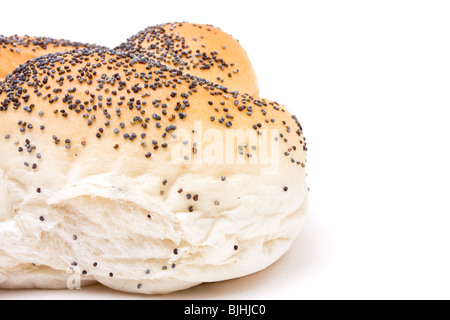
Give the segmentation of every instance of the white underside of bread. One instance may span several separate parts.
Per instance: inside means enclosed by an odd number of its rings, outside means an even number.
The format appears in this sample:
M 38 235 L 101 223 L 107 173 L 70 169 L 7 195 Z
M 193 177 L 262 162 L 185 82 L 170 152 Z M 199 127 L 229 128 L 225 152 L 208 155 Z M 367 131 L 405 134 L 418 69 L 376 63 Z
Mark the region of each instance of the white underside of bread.
M 289 174 L 291 170 L 281 170 L 275 175 L 262 175 L 246 174 L 230 171 L 225 182 L 220 180 L 214 167 L 179 171 L 179 169 L 149 172 L 136 176 L 128 176 L 120 171 L 86 175 L 86 168 L 75 166 L 53 186 L 53 190 L 34 196 L 25 182 L 9 178 L 8 173 L 0 170 L 0 288 L 66 288 L 76 272 L 86 271 L 86 275 L 78 275 L 82 285 L 99 282 L 114 289 L 145 294 L 163 294 L 188 288 L 204 282 L 215 282 L 244 276 L 266 268 L 281 257 L 289 248 L 304 225 L 307 202 L 307 192 L 304 180 Z M 186 192 L 200 195 L 193 213 L 186 208 Z M 279 186 L 289 184 L 289 192 L 284 192 Z M 167 186 L 161 187 L 162 179 L 168 179 Z M 181 187 L 184 191 L 182 195 L 178 192 Z M 160 196 L 160 190 L 164 190 L 164 196 Z

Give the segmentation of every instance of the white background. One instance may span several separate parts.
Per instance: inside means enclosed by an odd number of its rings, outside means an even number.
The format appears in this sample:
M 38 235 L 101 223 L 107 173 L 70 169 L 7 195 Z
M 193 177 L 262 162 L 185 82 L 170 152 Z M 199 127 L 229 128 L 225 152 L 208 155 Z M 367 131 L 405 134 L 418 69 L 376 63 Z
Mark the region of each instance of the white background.
M 101 44 L 114 47 L 145 27 L 165 22 L 182 21 L 213 24 L 239 39 L 251 58 L 259 78 L 261 95 L 286 105 L 301 121 L 309 144 L 308 165 L 311 205 L 307 226 L 288 253 L 270 268 L 245 278 L 201 286 L 167 296 L 145 297 L 120 293 L 97 286 L 76 291 L 0 291 L 0 299 L 18 298 L 61 299 L 138 299 L 422 299 L 450 299 L 450 3 L 446 1 L 297 1 L 153 1 L 75 1 L 41 1 L 8 1 L 1 4 L 0 34 L 46 36 Z

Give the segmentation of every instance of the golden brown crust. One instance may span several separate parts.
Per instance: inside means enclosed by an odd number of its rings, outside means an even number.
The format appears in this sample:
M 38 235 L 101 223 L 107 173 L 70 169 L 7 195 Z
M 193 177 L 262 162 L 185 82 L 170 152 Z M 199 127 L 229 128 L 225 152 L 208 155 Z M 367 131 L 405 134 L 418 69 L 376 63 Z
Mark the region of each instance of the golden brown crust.
M 215 129 L 224 134 L 227 129 L 254 130 L 258 135 L 266 134 L 264 130 L 279 129 L 280 156 L 292 165 L 301 168 L 305 166 L 305 153 L 306 149 L 301 126 L 285 107 L 268 100 L 228 91 L 222 87 L 182 73 L 178 70 L 155 64 L 148 60 L 139 60 L 130 53 L 86 49 L 77 51 L 51 54 L 34 59 L 17 69 L 5 82 L 0 84 L 0 142 L 6 143 L 9 147 L 1 146 L 6 151 L 17 150 L 17 145 L 13 146 L 13 141 L 19 141 L 25 151 L 31 145 L 23 142 L 29 140 L 34 147 L 29 153 L 39 152 L 40 144 L 54 145 L 54 153 L 48 157 L 57 157 L 58 152 L 72 157 L 75 162 L 79 154 L 90 149 L 85 145 L 95 146 L 96 152 L 103 154 L 106 159 L 119 156 L 152 160 L 169 157 L 174 145 L 172 134 L 177 134 L 182 129 L 192 132 L 196 122 L 201 121 L 204 130 Z M 252 151 L 245 150 L 245 156 L 251 156 Z M 33 163 L 29 163 L 29 169 L 33 169 Z M 189 158 L 196 153 L 192 150 Z M 39 157 L 35 164 L 39 167 Z
M 20 65 L 36 57 L 47 54 L 61 51 L 72 50 L 82 48 L 94 48 L 99 46 L 64 40 L 58 40 L 46 37 L 33 37 L 25 36 L 21 37 L 17 36 L 0 36 L 0 80 L 5 78 L 7 74 L 11 72 Z
M 140 32 L 121 45 L 117 49 L 134 52 L 136 54 L 143 54 L 161 63 L 189 74 L 215 82 L 230 89 L 255 96 L 259 95 L 259 85 L 251 62 L 246 52 L 237 40 L 230 35 L 217 28 L 210 25 L 195 24 L 183 22 L 184 23 L 170 23 L 150 27 Z

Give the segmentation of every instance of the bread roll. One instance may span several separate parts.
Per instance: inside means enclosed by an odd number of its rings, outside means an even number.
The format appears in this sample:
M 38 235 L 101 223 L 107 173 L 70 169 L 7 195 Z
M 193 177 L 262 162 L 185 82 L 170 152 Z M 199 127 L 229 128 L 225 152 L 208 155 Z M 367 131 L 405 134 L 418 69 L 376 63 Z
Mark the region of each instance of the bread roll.
M 195 24 L 183 22 L 184 23 L 168 23 L 150 27 L 133 36 L 125 43 L 120 45 L 117 49 L 146 55 L 155 60 L 172 68 L 180 70 L 184 73 L 194 75 L 219 84 L 229 89 L 256 96 L 259 94 L 259 87 L 256 75 L 251 62 L 246 52 L 239 42 L 230 35 L 217 28 L 210 25 Z
M 116 290 L 146 294 L 162 294 L 188 288 L 204 282 L 214 282 L 244 276 L 266 268 L 286 252 L 303 227 L 307 202 L 307 188 L 305 180 L 306 145 L 301 125 L 282 104 L 253 96 L 229 91 L 222 86 L 197 78 L 131 53 L 93 49 L 80 50 L 51 54 L 31 60 L 13 72 L 0 88 L 0 288 L 62 288 L 99 282 Z
M 46 37 L 32 37 L 26 36 L 22 37 L 16 36 L 4 36 L 0 35 L 0 80 L 4 79 L 8 73 L 10 73 L 20 65 L 36 57 L 50 53 L 53 53 L 61 51 L 72 50 L 80 48 L 93 48 L 99 46 L 64 40 L 58 40 Z

